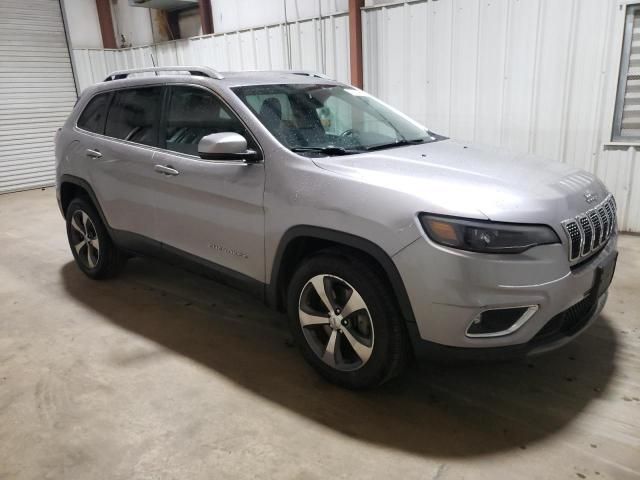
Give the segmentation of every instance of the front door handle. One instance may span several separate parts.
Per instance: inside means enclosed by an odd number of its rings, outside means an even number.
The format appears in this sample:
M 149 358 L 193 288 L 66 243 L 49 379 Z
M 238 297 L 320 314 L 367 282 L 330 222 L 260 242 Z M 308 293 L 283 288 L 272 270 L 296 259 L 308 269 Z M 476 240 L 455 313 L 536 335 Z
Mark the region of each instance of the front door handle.
M 86 151 L 86 155 L 92 158 L 101 158 L 102 156 L 101 152 L 99 150 L 95 149 L 87 149 Z
M 155 164 L 154 169 L 157 173 L 159 173 L 167 175 L 175 176 L 180 174 L 180 172 L 169 165 L 166 166 L 162 165 L 156 165 Z

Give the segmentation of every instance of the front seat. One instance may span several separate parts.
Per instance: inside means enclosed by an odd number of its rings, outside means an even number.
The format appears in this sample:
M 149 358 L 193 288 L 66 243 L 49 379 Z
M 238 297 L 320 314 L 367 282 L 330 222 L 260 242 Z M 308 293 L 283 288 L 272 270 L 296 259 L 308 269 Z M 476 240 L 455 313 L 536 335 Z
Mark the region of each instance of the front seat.
M 259 113 L 259 117 L 267 128 L 273 133 L 277 135 L 280 133 L 282 118 L 282 106 L 280 100 L 275 97 L 269 97 L 262 102 Z

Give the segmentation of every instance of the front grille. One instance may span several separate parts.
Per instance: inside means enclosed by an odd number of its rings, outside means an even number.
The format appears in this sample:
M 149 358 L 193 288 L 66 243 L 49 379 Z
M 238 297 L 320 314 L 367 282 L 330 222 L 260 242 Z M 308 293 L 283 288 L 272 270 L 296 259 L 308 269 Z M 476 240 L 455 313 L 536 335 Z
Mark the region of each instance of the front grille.
M 587 255 L 605 245 L 611 235 L 614 233 L 616 224 L 616 204 L 613 195 L 608 195 L 605 200 L 586 212 L 575 217 L 562 222 L 563 227 L 567 236 L 569 247 L 569 257 L 570 261 L 575 261 Z

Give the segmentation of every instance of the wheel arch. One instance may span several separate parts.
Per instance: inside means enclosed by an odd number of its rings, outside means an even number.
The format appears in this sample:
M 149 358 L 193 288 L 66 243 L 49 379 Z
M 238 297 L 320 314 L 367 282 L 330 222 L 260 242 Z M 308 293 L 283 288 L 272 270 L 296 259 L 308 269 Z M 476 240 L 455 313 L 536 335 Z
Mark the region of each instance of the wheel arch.
M 267 287 L 266 297 L 268 305 L 284 312 L 286 303 L 285 298 L 288 284 L 295 270 L 302 260 L 329 248 L 337 248 L 346 254 L 353 253 L 373 262 L 373 266 L 377 268 L 391 288 L 395 299 L 405 321 L 415 322 L 413 311 L 402 279 L 394 263 L 388 254 L 380 247 L 371 241 L 361 237 L 347 233 L 321 227 L 302 225 L 291 228 L 285 232 L 280 241 L 273 260 L 270 281 Z
M 71 175 L 65 174 L 61 176 L 59 183 L 60 201 L 60 206 L 63 216 L 66 216 L 66 212 L 69 205 L 74 198 L 81 197 L 87 198 L 93 205 L 96 209 L 103 223 L 111 235 L 111 230 L 93 189 L 87 181 L 81 178 Z

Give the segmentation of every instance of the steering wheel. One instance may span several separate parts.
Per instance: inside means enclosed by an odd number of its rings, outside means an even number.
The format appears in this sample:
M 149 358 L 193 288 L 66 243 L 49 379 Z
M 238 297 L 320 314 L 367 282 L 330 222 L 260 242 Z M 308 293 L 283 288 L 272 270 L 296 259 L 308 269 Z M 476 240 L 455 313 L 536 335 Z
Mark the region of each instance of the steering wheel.
M 350 137 L 357 136 L 359 132 L 356 129 L 350 128 L 340 133 L 339 137 Z

